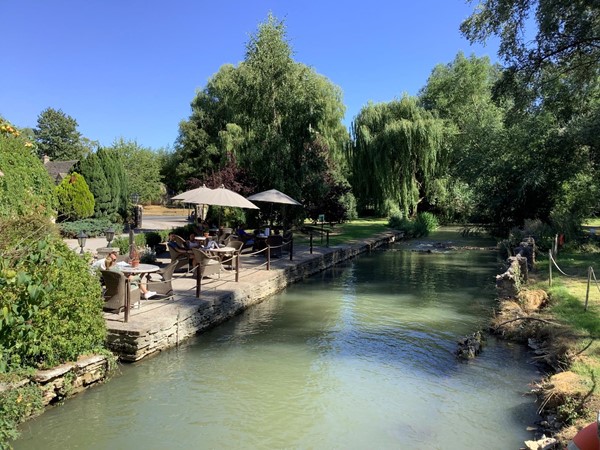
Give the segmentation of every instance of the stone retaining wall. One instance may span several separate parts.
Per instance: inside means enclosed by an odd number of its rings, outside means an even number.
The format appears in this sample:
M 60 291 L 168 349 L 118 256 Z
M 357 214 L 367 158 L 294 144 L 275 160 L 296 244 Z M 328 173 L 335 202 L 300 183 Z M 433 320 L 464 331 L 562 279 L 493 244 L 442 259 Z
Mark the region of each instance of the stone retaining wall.
M 42 391 L 43 405 L 46 406 L 54 404 L 80 392 L 100 382 L 105 380 L 109 373 L 110 364 L 107 356 L 97 355 L 81 357 L 75 362 L 69 362 L 48 370 L 39 370 L 30 378 L 26 378 L 14 383 L 0 383 L 0 392 L 22 387 L 31 384 L 35 384 Z

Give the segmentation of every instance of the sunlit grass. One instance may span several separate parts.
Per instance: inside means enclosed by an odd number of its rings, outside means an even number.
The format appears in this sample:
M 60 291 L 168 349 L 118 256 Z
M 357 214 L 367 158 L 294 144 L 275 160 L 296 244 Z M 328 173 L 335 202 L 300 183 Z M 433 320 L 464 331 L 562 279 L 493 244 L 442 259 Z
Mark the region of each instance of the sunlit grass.
M 359 219 L 340 224 L 336 224 L 331 227 L 327 224 L 320 225 L 320 224 L 315 225 L 308 223 L 305 225 L 318 230 L 329 231 L 329 246 L 335 246 L 358 241 L 373 237 L 378 234 L 390 230 L 387 226 L 388 220 L 385 218 L 372 218 L 367 219 Z M 300 244 L 305 244 L 309 242 L 309 234 L 295 233 L 294 240 Z M 313 239 L 313 245 L 317 246 L 326 245 L 326 237 L 321 238 L 319 234 L 315 233 Z
M 573 331 L 576 338 L 572 343 L 571 353 L 576 356 L 571 370 L 586 378 L 591 385 L 595 386 L 594 380 L 600 379 L 600 291 L 593 279 L 589 288 L 588 307 L 585 311 L 586 296 L 588 289 L 588 267 L 592 267 L 595 272 L 600 272 L 600 254 L 596 252 L 583 252 L 572 248 L 559 252 L 555 259 L 558 266 L 566 275 L 560 273 L 553 264 L 552 287 L 549 287 L 549 264 L 548 255 L 538 255 L 538 263 L 536 267 L 535 277 L 537 281 L 535 287 L 547 289 L 551 297 L 551 305 L 548 310 L 558 321 L 570 327 Z M 594 389 L 596 393 L 600 393 L 600 386 Z

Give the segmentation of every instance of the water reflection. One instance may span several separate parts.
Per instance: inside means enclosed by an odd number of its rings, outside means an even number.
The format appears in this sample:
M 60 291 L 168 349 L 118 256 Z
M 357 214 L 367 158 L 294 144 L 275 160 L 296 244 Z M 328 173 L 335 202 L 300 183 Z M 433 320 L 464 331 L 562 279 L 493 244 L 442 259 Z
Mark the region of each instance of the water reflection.
M 517 448 L 529 436 L 523 429 L 536 418 L 532 399 L 523 396 L 529 381 L 537 375 L 520 348 L 491 340 L 480 358 L 465 365 L 453 358 L 457 338 L 473 331 L 486 321 L 493 303 L 493 276 L 496 272 L 495 256 L 478 252 L 433 255 L 402 251 L 386 251 L 367 254 L 287 289 L 285 293 L 180 346 L 134 366 L 123 366 L 122 373 L 109 383 L 71 400 L 24 426 L 24 437 L 13 445 L 16 449 L 39 448 L 152 448 L 417 448 L 422 449 Z

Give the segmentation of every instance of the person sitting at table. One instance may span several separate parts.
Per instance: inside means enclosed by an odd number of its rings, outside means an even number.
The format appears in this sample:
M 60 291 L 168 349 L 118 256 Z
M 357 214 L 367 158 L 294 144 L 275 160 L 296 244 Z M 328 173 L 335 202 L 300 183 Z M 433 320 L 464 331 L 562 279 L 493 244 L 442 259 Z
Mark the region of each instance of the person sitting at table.
M 181 255 L 185 255 L 189 260 L 191 267 L 196 267 L 196 262 L 191 248 L 187 248 L 180 245 L 177 241 L 175 237 L 175 233 L 170 232 L 168 238 L 167 245 L 172 249 L 173 249 L 176 254 Z M 186 241 L 187 245 L 189 241 Z M 179 260 L 179 255 L 178 258 Z
M 201 247 L 198 241 L 196 241 L 196 235 L 195 233 L 191 233 L 187 242 L 186 242 L 188 250 L 189 249 Z
M 154 291 L 148 291 L 146 286 L 142 282 L 142 280 L 145 275 L 144 273 L 137 275 L 129 274 L 127 276 L 133 288 L 139 288 L 143 295 L 146 300 L 158 294 Z M 106 270 L 121 272 L 123 272 L 120 266 L 116 263 L 117 257 L 115 252 L 111 252 L 107 257 L 105 261 Z
M 218 243 L 214 240 L 207 240 L 207 241 L 205 244 L 205 245 L 199 247 L 203 250 L 209 250 L 217 248 L 218 250 L 219 246 Z
M 113 257 L 116 262 L 117 256 L 117 255 L 116 251 L 112 251 L 105 257 L 107 258 L 101 258 L 94 262 L 91 266 L 93 270 L 107 270 L 106 262 L 113 259 Z
M 236 234 L 239 238 L 244 244 L 244 246 L 253 246 L 254 244 L 254 234 L 247 233 L 244 228 L 244 224 L 240 224 L 236 230 Z

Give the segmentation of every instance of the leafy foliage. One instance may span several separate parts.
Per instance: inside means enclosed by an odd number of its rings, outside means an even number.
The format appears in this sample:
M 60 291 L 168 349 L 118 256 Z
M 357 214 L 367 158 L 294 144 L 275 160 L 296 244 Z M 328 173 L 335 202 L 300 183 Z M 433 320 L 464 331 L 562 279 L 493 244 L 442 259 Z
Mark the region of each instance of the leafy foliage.
M 186 180 L 196 178 L 207 184 L 212 174 L 219 172 L 234 160 L 246 170 L 244 183 L 246 188 L 254 187 L 258 191 L 274 188 L 299 199 L 318 196 L 316 192 L 305 191 L 314 183 L 304 183 L 308 175 L 323 179 L 326 171 L 339 170 L 335 164 L 314 164 L 305 155 L 306 148 L 319 139 L 333 161 L 337 162 L 342 149 L 349 139 L 341 121 L 344 113 L 340 89 L 308 67 L 293 60 L 284 24 L 270 15 L 266 22 L 259 25 L 257 33 L 251 36 L 246 48 L 245 60 L 237 66 L 224 65 L 196 96 L 192 103 L 192 113 L 188 120 L 181 123 L 176 150 L 170 157 L 163 174 L 173 190 L 183 190 Z M 299 208 L 291 214 L 302 214 Z
M 417 99 L 405 96 L 400 100 L 395 100 L 388 103 L 370 104 L 362 109 L 352 126 L 353 141 L 349 155 L 350 166 L 352 173 L 350 181 L 357 196 L 359 210 L 373 209 L 378 213 L 387 214 L 394 208 L 399 208 L 405 215 L 416 214 L 417 206 L 430 191 L 434 179 L 440 172 L 443 155 L 443 141 L 446 131 L 444 122 L 431 113 L 418 106 Z
M 589 81 L 597 79 L 600 59 L 600 6 L 597 2 L 587 1 L 559 0 L 486 0 L 479 3 L 475 12 L 461 24 L 461 31 L 472 42 L 483 42 L 493 35 L 500 36 L 500 45 L 499 54 L 509 66 L 509 73 L 522 72 L 527 81 L 542 81 L 544 73 L 551 67 L 556 67 L 562 73 L 570 73 L 584 90 Z M 535 38 L 531 39 L 526 31 L 528 17 L 534 17 L 537 28 Z
M 111 198 L 111 190 L 99 157 L 94 152 L 79 163 L 79 171 L 88 183 L 89 188 L 93 195 L 95 200 L 94 217 L 99 218 L 109 215 L 109 212 L 113 212 Z
M 60 110 L 56 110 L 52 108 L 47 108 L 38 117 L 37 127 L 34 132 L 40 156 L 47 155 L 50 159 L 63 161 L 68 160 L 80 160 L 86 155 L 86 149 L 81 142 L 81 135 L 77 129 L 77 121 Z
M 0 170 L 3 174 L 0 178 L 0 217 L 11 217 L 30 213 L 34 210 L 46 215 L 51 215 L 56 205 L 56 201 L 54 193 L 54 184 L 43 166 L 41 161 L 34 153 L 31 146 L 17 135 L 6 133 L 0 133 Z
M 43 403 L 42 392 L 36 385 L 28 384 L 18 388 L 6 390 L 0 393 L 0 447 L 5 448 L 8 442 L 17 438 L 19 434 L 17 427 L 22 421 L 43 411 Z
M 56 196 L 58 204 L 58 212 L 60 220 L 76 220 L 86 218 L 92 216 L 94 212 L 94 198 L 87 185 L 84 178 L 75 172 L 69 176 L 64 178 L 56 188 Z
M 102 314 L 102 300 L 99 283 L 89 272 L 87 261 L 68 248 L 60 238 L 55 228 L 40 216 L 24 216 L 11 220 L 4 220 L 1 227 L 7 232 L 0 244 L 0 362 L 0 373 L 16 367 L 37 367 L 48 368 L 67 361 L 76 359 L 79 355 L 102 349 L 106 335 L 105 323 Z
M 63 222 L 58 225 L 62 235 L 65 237 L 76 238 L 79 233 L 83 231 L 89 237 L 95 237 L 104 235 L 105 231 L 111 227 L 115 230 L 115 235 L 121 234 L 123 231 L 123 225 L 120 223 L 113 223 L 109 218 L 102 218 L 100 219 L 87 219 L 70 222 Z
M 388 223 L 388 227 L 398 230 L 404 231 L 406 238 L 417 238 L 426 236 L 439 227 L 439 223 L 436 217 L 432 214 L 428 212 L 423 212 L 418 214 L 416 218 L 412 220 L 407 218 L 401 214 L 396 213 L 391 215 Z
M 160 154 L 149 148 L 142 147 L 136 141 L 128 141 L 121 138 L 113 143 L 110 149 L 115 151 L 119 155 L 122 162 L 127 183 L 127 190 L 131 193 L 138 193 L 140 196 L 140 204 L 156 202 L 162 199 L 164 194 L 164 188 L 161 181 L 161 168 L 162 158 Z

